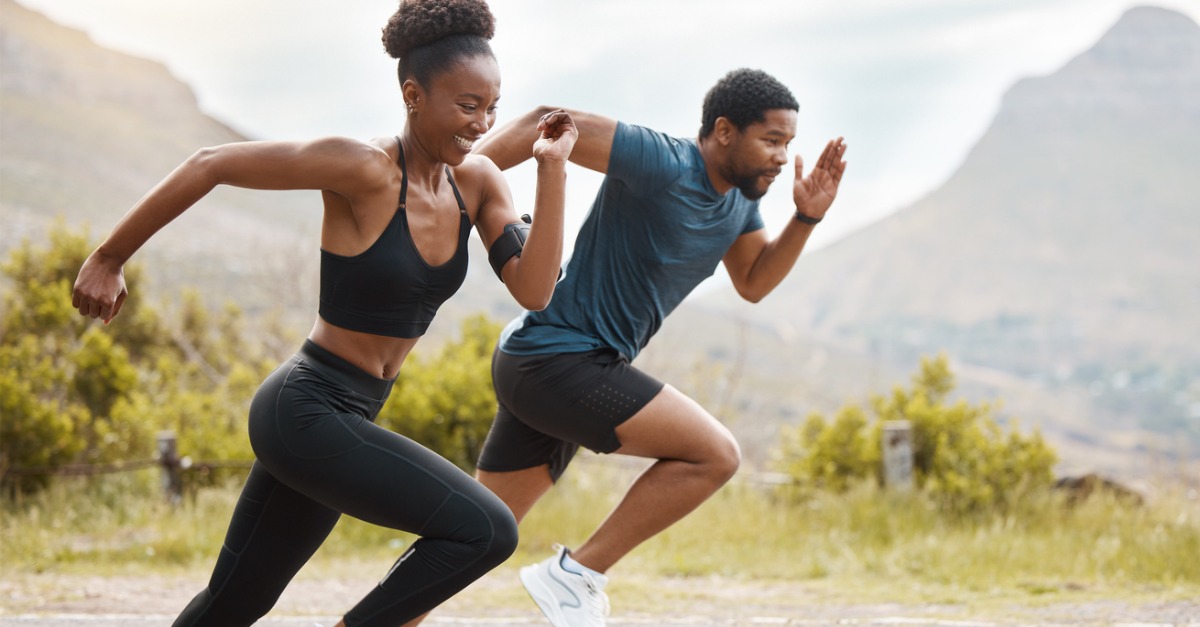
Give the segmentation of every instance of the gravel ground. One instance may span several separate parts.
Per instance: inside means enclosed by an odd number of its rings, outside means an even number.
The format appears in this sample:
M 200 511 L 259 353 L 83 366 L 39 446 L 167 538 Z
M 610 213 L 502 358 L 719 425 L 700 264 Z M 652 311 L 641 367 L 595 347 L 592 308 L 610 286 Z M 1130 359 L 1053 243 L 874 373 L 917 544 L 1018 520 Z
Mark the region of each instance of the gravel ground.
M 610 590 L 614 609 L 608 624 L 613 627 L 630 626 L 892 625 L 977 627 L 1017 625 L 1168 625 L 1200 627 L 1200 599 L 1145 599 L 1146 595 L 1136 595 L 1137 600 L 1032 600 L 1028 603 L 1001 599 L 977 606 L 957 603 L 938 604 L 852 603 L 853 591 L 844 589 L 835 594 L 815 583 L 734 581 L 716 578 L 684 579 L 640 579 L 629 581 L 615 580 Z M 204 583 L 195 576 L 95 576 L 52 574 L 6 574 L 0 582 L 0 627 L 146 627 L 167 624 Z M 542 626 L 547 624 L 521 590 L 513 569 L 503 567 L 485 577 L 434 613 L 426 625 L 477 625 Z M 374 577 L 355 574 L 308 576 L 302 573 L 281 598 L 275 610 L 259 624 L 265 627 L 313 627 L 314 623 L 330 627 L 338 621 L 338 614 L 374 584 Z

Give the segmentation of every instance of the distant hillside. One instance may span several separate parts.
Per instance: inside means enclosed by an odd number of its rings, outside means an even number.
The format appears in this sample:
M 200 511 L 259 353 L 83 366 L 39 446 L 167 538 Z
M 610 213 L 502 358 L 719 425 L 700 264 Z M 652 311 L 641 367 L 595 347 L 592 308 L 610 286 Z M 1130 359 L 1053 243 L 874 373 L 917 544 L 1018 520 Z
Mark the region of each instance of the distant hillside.
M 1007 93 L 992 125 L 946 184 L 912 206 L 805 258 L 777 293 L 755 308 L 730 307 L 736 296 L 727 291 L 704 298 L 695 308 L 739 315 L 787 346 L 787 338 L 816 337 L 861 356 L 862 363 L 916 363 L 917 356 L 943 350 L 962 363 L 966 381 L 984 381 L 1004 398 L 1031 396 L 1031 403 L 1017 403 L 1023 415 L 1055 431 L 1072 422 L 1076 439 L 1088 431 L 1149 429 L 1163 433 L 1186 433 L 1200 442 L 1200 176 L 1200 26 L 1177 12 L 1147 7 L 1130 10 L 1095 45 L 1050 76 L 1021 80 Z
M 27 237 L 38 238 L 48 223 L 60 217 L 72 226 L 90 225 L 93 237 L 100 238 L 153 185 L 200 147 L 242 140 L 242 135 L 198 111 L 195 95 L 162 65 L 98 47 L 82 32 L 62 27 L 10 0 L 0 0 L 0 40 L 4 43 L 0 77 L 0 182 L 0 218 L 6 226 L 0 238 L 0 253 Z M 311 251 L 316 245 L 319 199 L 314 193 L 272 194 L 219 190 L 166 228 L 135 259 L 153 265 L 150 275 L 160 289 L 131 285 L 133 295 L 157 300 L 182 285 L 198 286 L 216 303 L 230 298 L 250 307 L 268 307 L 273 301 L 292 308 L 305 300 L 296 289 L 312 271 L 311 253 L 300 255 L 283 251 Z
M 0 222 L 0 257 L 24 238 L 38 239 L 50 222 L 60 217 L 73 226 L 90 225 L 93 237 L 100 238 L 153 185 L 200 147 L 247 139 L 199 110 L 193 91 L 170 74 L 163 65 L 100 47 L 81 32 L 57 24 L 11 0 L 0 0 Z M 152 286 L 130 286 L 134 296 L 157 300 L 177 294 L 181 286 L 198 286 L 214 306 L 232 300 L 252 312 L 279 309 L 299 332 L 306 332 L 315 314 L 321 206 L 319 192 L 268 192 L 219 188 L 153 238 L 135 260 L 151 265 Z M 439 320 L 434 330 L 454 329 L 454 319 L 479 308 L 511 316 L 516 310 L 484 261 L 473 264 L 469 289 L 447 307 L 446 321 Z M 474 258 L 482 258 L 477 242 Z M 382 135 L 396 129 L 379 129 Z

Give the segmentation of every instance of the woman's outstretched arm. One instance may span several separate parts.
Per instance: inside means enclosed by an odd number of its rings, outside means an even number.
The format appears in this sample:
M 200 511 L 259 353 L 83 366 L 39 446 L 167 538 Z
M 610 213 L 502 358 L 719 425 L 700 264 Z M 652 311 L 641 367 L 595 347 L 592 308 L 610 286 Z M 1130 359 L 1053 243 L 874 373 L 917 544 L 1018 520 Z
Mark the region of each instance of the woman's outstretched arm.
M 124 263 L 157 232 L 221 184 L 257 189 L 323 189 L 344 195 L 351 201 L 387 183 L 387 176 L 379 176 L 377 168 L 389 166 L 390 160 L 382 150 L 371 145 L 345 138 L 329 138 L 305 142 L 243 142 L 201 149 L 179 166 L 138 201 L 118 222 L 106 239 L 88 258 L 81 269 L 74 286 L 73 305 L 83 315 L 109 322 L 119 311 L 127 293 L 123 273 Z

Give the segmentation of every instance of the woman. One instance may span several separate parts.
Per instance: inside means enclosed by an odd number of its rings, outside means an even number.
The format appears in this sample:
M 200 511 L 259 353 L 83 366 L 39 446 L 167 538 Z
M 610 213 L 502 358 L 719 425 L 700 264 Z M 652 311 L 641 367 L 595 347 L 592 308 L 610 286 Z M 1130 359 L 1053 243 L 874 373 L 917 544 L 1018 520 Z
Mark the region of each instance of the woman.
M 304 142 L 247 142 L 200 150 L 140 200 L 85 262 L 75 283 L 74 304 L 81 314 L 109 322 L 119 311 L 126 294 L 122 266 L 149 237 L 219 184 L 261 189 L 317 189 L 324 199 L 319 317 L 301 350 L 269 376 L 252 401 L 248 431 L 257 458 L 244 487 L 210 581 L 176 620 L 175 626 L 249 625 L 269 611 L 292 577 L 317 549 L 343 512 L 366 521 L 421 535 L 374 588 L 338 624 L 350 626 L 397 625 L 417 618 L 507 558 L 516 546 L 516 523 L 505 504 L 448 461 L 408 439 L 372 424 L 405 358 L 429 324 L 438 306 L 460 286 L 466 273 L 466 239 L 476 226 L 497 272 L 523 308 L 542 309 L 553 292 L 561 260 L 566 160 L 578 135 L 568 114 L 558 111 L 541 118 L 533 150 L 539 163 L 535 227 L 524 226 L 517 218 L 506 182 L 490 160 L 469 154 L 473 144 L 494 123 L 500 78 L 489 43 L 494 19 L 483 0 L 404 0 L 384 30 L 385 49 L 395 58 L 408 115 L 403 135 L 364 143 L 340 137 Z

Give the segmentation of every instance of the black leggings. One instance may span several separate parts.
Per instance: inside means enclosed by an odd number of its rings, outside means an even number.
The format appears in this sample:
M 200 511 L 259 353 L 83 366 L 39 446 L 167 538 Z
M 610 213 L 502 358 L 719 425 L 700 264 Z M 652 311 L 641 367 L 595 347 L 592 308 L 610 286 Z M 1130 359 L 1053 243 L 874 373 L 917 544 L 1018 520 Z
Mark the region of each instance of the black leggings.
M 380 581 L 343 619 L 348 627 L 399 625 L 432 609 L 512 555 L 517 543 L 517 521 L 500 499 L 448 461 L 415 442 L 372 423 L 391 390 L 391 382 L 375 378 L 309 341 L 298 353 L 272 373 L 257 392 L 250 408 L 249 437 L 257 458 L 236 507 L 208 587 L 197 595 L 173 624 L 178 627 L 251 625 L 270 610 L 286 586 L 329 534 L 343 511 L 364 521 L 421 535 Z

